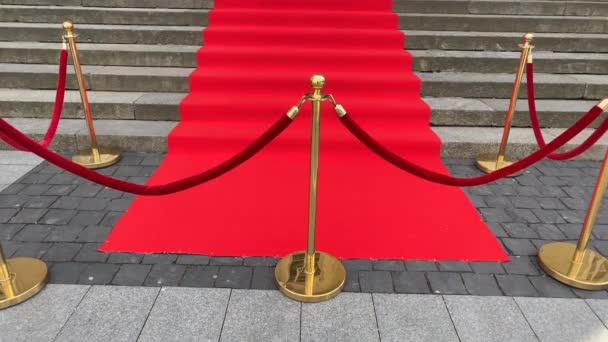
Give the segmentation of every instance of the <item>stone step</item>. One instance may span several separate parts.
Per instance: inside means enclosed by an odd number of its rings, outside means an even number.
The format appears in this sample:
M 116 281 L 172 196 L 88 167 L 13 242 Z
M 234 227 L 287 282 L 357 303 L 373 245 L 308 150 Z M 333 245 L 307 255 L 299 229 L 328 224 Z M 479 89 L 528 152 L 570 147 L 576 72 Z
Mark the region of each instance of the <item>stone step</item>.
M 119 147 L 122 151 L 151 152 L 167 152 L 166 138 L 168 134 L 177 124 L 176 122 L 160 121 L 114 120 L 97 120 L 95 124 L 99 143 L 103 145 L 110 145 Z M 449 158 L 473 158 L 480 153 L 496 151 L 502 132 L 502 128 L 472 127 L 432 127 L 442 141 L 442 157 Z M 67 119 L 62 122 L 55 140 L 51 148 L 57 151 L 68 153 L 72 153 L 78 149 L 87 147 L 89 142 L 88 131 L 83 120 L 75 119 L 71 120 Z M 529 154 L 536 150 L 537 146 L 531 130 L 526 128 L 513 128 L 510 135 L 508 153 L 514 157 L 519 158 Z M 36 139 L 40 138 L 46 130 L 49 121 L 42 119 L 8 119 L 9 122 L 25 133 Z M 596 145 L 577 159 L 596 160 L 601 160 L 608 145 L 608 137 L 604 136 Z M 578 145 L 587 136 L 591 133 L 592 129 L 587 129 L 565 148 L 571 148 Z M 545 129 L 544 133 L 547 140 L 554 139 L 563 129 Z M 0 149 L 9 149 L 7 145 L 0 143 Z
M 132 66 L 193 67 L 197 66 L 196 53 L 199 47 L 188 45 L 153 45 L 131 44 L 91 44 L 83 43 L 78 46 L 83 65 Z M 467 72 L 497 72 L 506 73 L 515 71 L 520 53 L 516 52 L 470 51 L 424 50 L 411 50 L 414 60 L 413 71 L 434 72 L 446 71 Z M 543 73 L 593 74 L 608 74 L 608 54 L 592 53 L 557 53 L 540 51 L 534 53 L 535 71 Z M 52 64 L 57 62 L 60 45 L 56 43 L 12 42 L 0 42 L 0 63 Z M 239 49 L 234 49 L 235 54 L 241 53 Z
M 108 92 L 93 92 L 88 93 L 94 117 L 100 120 L 179 121 L 179 104 L 186 95 L 179 93 Z M 432 109 L 431 123 L 436 126 L 461 126 L 502 127 L 509 101 L 504 99 L 440 98 L 426 97 L 424 99 Z M 49 118 L 54 104 L 55 92 L 51 90 L 32 90 L 0 89 L 0 116 L 15 118 Z M 541 126 L 549 128 L 562 128 L 571 126 L 573 122 L 595 105 L 598 101 L 570 100 L 537 100 L 537 107 Z M 83 118 L 79 92 L 67 90 L 62 118 L 66 119 Z M 527 100 L 519 100 L 513 122 L 513 127 L 530 127 Z M 277 99 L 277 103 L 285 102 L 283 107 L 288 108 L 293 101 Z M 230 99 L 226 99 L 226 105 L 230 105 Z M 595 122 L 592 127 L 596 127 L 599 122 Z M 223 104 L 218 99 L 219 106 Z M 349 103 L 343 103 L 347 108 Z
M 470 14 L 400 13 L 399 18 L 399 28 L 407 30 L 471 31 L 503 32 L 501 31 L 515 32 L 519 31 L 532 32 L 606 33 L 608 33 L 608 26 L 605 17 L 557 16 L 482 15 Z M 36 6 L 0 5 L 0 21 L 7 22 L 59 23 L 67 18 L 76 23 L 100 24 L 137 25 L 167 25 L 206 26 L 208 22 L 208 9 L 163 9 L 92 7 L 66 6 Z
M 119 25 L 79 24 L 77 28 L 80 43 L 122 44 L 141 44 L 156 45 L 160 44 L 201 46 L 203 44 L 202 27 L 188 26 Z M 406 48 L 410 50 L 424 49 L 435 50 L 468 50 L 491 51 L 516 51 L 524 33 L 514 32 L 476 32 L 454 31 L 430 31 L 408 30 L 406 34 Z M 534 43 L 536 51 L 573 52 L 608 52 L 607 34 L 561 33 L 538 33 Z M 0 22 L 0 41 L 15 42 L 59 42 L 63 33 L 60 22 L 54 23 L 22 23 Z
M 154 67 L 90 66 L 84 68 L 87 86 L 92 90 L 99 91 L 169 92 L 184 93 L 188 91 L 188 76 L 194 70 L 189 68 Z M 486 73 L 443 72 L 439 73 L 417 73 L 422 80 L 422 95 L 436 97 L 502 98 L 510 98 L 514 78 L 513 73 Z M 574 74 L 561 75 L 553 74 L 537 73 L 535 77 L 537 99 L 601 99 L 608 96 L 608 79 L 602 75 Z M 45 89 L 56 89 L 57 65 L 37 64 L 0 64 L 0 78 L 6 88 Z M 78 89 L 70 67 L 67 85 L 68 89 Z M 270 75 L 268 79 L 280 87 L 284 81 L 280 75 Z M 246 74 L 239 82 L 252 82 L 257 76 L 252 74 L 250 80 Z M 378 82 L 382 81 L 383 75 L 378 75 Z M 274 82 L 271 77 L 278 77 Z M 522 96 L 526 95 L 523 88 Z
M 432 13 L 455 14 L 506 14 L 529 15 L 548 15 L 557 16 L 561 15 L 578 16 L 608 16 L 608 4 L 595 1 L 516 1 L 508 0 L 504 1 L 468 0 L 437 0 L 433 1 L 423 0 L 393 0 L 393 8 L 395 12 L 406 13 Z M 9 5 L 41 5 L 64 6 L 105 7 L 144 8 L 206 9 L 213 8 L 213 0 L 86 0 L 0 0 L 0 4 Z

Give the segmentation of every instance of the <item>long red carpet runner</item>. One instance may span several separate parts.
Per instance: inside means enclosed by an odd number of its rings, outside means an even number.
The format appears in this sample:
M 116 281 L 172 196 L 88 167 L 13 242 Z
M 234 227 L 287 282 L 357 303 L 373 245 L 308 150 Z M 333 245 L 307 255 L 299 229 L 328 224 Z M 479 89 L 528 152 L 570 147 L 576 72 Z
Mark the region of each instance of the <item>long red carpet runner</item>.
M 398 30 L 398 17 L 393 13 L 391 0 L 216 0 L 216 8 L 210 14 L 210 25 L 204 32 L 204 47 L 198 51 L 198 67 L 190 77 L 190 93 L 181 104 L 181 122 L 168 136 L 168 154 L 149 184 L 160 184 L 201 171 L 223 161 L 250 143 L 310 90 L 308 80 L 312 73 L 322 72 L 327 78 L 326 93 L 332 93 L 370 133 L 402 156 L 438 171 L 448 172 L 440 160 L 441 142 L 429 127 L 430 109 L 420 98 L 421 82 L 412 72 L 412 57 L 404 48 L 404 34 Z M 322 117 L 317 242 L 318 249 L 343 258 L 466 260 L 507 260 L 507 256 L 461 189 L 436 185 L 413 177 L 388 164 L 368 150 L 342 127 L 329 104 L 324 104 Z M 183 193 L 157 198 L 138 197 L 110 234 L 101 250 L 150 253 L 165 252 L 233 256 L 283 256 L 306 246 L 310 134 L 310 107 L 307 103 L 290 128 L 267 148 L 237 169 L 213 181 Z

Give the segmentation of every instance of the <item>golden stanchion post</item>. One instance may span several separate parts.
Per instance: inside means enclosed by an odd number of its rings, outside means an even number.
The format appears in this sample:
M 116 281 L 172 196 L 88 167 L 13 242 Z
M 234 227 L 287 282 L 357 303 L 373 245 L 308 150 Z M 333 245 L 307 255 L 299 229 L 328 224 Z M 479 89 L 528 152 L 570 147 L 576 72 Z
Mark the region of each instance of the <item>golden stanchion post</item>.
M 325 77 L 316 73 L 310 78 L 313 93 L 306 96 L 312 103 L 312 123 L 310 169 L 309 209 L 308 222 L 308 235 L 307 250 L 291 254 L 279 261 L 275 270 L 275 278 L 281 292 L 289 298 L 304 302 L 319 302 L 331 299 L 338 295 L 344 286 L 346 274 L 343 264 L 336 258 L 326 253 L 315 251 L 316 215 L 320 136 L 321 103 L 329 98 L 321 92 L 325 84 Z
M 506 117 L 500 146 L 497 154 L 482 154 L 477 157 L 476 164 L 477 168 L 486 173 L 490 173 L 513 163 L 514 161 L 510 158 L 506 156 L 506 150 L 512 123 L 513 116 L 515 111 L 521 84 L 527 61 L 531 60 L 533 46 L 530 44 L 534 36 L 530 33 L 523 36 L 523 45 L 520 45 L 522 48 L 514 85 L 513 86 L 510 102 Z
M 554 242 L 542 246 L 538 254 L 540 267 L 550 276 L 561 282 L 574 287 L 589 290 L 597 290 L 608 289 L 608 260 L 600 254 L 588 248 L 588 244 L 608 183 L 608 151 L 607 149 L 595 189 L 586 215 L 578 243 L 574 244 L 565 242 Z M 608 99 L 599 104 L 604 109 L 608 108 Z
M 106 167 L 114 164 L 119 161 L 121 156 L 118 149 L 111 147 L 106 147 L 98 145 L 89 101 L 85 82 L 76 44 L 76 40 L 77 36 L 74 32 L 74 25 L 70 22 L 64 22 L 63 26 L 65 30 L 65 34 L 64 39 L 67 39 L 72 57 L 73 65 L 79 88 L 83 109 L 89 132 L 90 138 L 91 148 L 78 151 L 72 158 L 73 161 L 88 168 L 94 169 Z
M 41 291 L 45 286 L 48 280 L 48 272 L 47 265 L 42 261 L 32 258 L 15 258 L 6 260 L 1 245 L 0 248 L 0 309 L 4 309 L 21 303 L 27 300 Z

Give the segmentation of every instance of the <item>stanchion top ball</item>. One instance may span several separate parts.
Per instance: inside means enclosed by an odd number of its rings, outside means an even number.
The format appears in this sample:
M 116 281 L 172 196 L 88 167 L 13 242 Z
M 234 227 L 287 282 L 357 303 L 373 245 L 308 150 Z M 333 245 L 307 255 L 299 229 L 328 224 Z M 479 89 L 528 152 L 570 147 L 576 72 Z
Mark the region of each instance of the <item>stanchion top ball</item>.
M 325 83 L 326 80 L 324 76 L 320 74 L 315 74 L 311 76 L 310 80 L 311 86 L 315 89 L 320 89 L 324 87 Z
M 68 21 L 67 21 L 63 23 L 63 28 L 66 30 L 71 30 L 69 31 L 73 30 L 74 26 L 72 22 Z
M 525 34 L 523 38 L 524 42 L 531 42 L 533 39 L 534 35 L 532 33 L 529 33 Z

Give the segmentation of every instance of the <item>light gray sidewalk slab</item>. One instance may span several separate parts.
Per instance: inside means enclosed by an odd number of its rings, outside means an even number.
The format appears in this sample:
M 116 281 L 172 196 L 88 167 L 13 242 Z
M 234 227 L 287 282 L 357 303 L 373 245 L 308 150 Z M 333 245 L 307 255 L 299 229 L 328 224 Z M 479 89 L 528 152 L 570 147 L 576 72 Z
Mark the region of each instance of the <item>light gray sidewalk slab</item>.
M 380 333 L 380 337 L 383 342 L 400 341 L 409 341 L 414 342 L 419 341 L 450 342 L 459 340 L 447 310 L 442 296 L 413 295 L 373 294 L 374 305 L 376 312 Z
M 481 342 L 488 341 L 511 341 L 515 342 L 534 341 L 538 341 L 534 333 L 526 321 L 524 316 L 513 299 L 509 297 L 485 297 L 463 296 L 444 296 L 446 304 L 460 338 L 462 342 L 477 341 Z
M 96 341 L 129 342 L 135 341 L 143 328 L 146 319 L 152 307 L 160 289 L 156 288 L 108 286 L 94 286 L 89 291 L 58 336 L 57 342 L 71 341 L 76 342 L 92 342 Z
M 36 166 L 28 165 L 10 165 L 0 165 L 0 191 L 16 181 L 23 176 L 33 169 Z
M 530 324 L 541 341 L 554 342 L 558 342 L 562 341 L 567 342 L 595 342 L 608 341 L 608 331 L 584 300 L 574 299 L 542 298 L 514 298 Z
M 248 341 L 252 342 L 263 341 L 267 342 L 274 341 L 297 341 L 300 337 L 300 314 L 301 304 L 285 297 L 277 291 L 243 290 L 233 290 L 231 295 L 221 336 L 221 341 L 225 342 L 232 341 Z
M 608 300 L 594 299 L 590 299 L 585 301 L 587 302 L 587 303 L 607 328 L 608 328 Z
M 57 335 L 62 327 L 76 308 L 89 288 L 89 286 L 77 285 L 48 285 L 43 291 L 28 301 L 11 308 L 0 310 L 0 342 L 39 342 L 52 341 Z
M 302 310 L 301 341 L 305 342 L 310 341 L 319 341 L 338 342 L 342 341 L 349 342 L 366 341 L 364 342 L 379 341 L 379 335 L 372 298 L 371 294 L 353 293 L 342 293 L 336 298 L 326 302 L 311 304 L 302 304 Z
M 36 166 L 42 162 L 41 158 L 31 153 L 19 151 L 7 150 L 5 151 L 0 151 L 0 165 L 25 165 Z
M 170 288 L 162 288 L 160 293 L 152 309 L 138 341 L 143 342 L 159 341 L 160 342 L 215 341 L 219 339 L 230 294 L 230 289 Z

